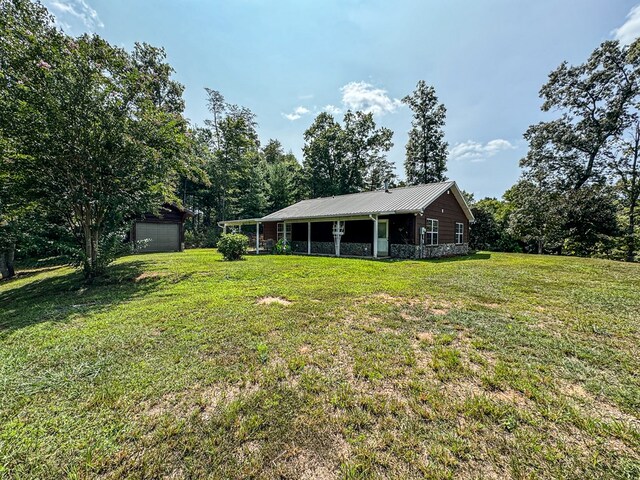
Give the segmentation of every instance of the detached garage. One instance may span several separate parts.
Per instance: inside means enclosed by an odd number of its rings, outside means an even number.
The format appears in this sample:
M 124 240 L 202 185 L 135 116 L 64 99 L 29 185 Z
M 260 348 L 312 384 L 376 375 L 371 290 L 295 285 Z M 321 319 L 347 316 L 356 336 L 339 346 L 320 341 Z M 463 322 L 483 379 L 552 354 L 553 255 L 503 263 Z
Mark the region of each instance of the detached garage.
M 184 221 L 193 214 L 189 211 L 172 204 L 164 204 L 160 210 L 158 215 L 148 213 L 141 218 L 135 221 L 132 229 L 131 238 L 133 242 L 143 242 L 139 249 L 140 252 L 172 252 L 184 250 Z

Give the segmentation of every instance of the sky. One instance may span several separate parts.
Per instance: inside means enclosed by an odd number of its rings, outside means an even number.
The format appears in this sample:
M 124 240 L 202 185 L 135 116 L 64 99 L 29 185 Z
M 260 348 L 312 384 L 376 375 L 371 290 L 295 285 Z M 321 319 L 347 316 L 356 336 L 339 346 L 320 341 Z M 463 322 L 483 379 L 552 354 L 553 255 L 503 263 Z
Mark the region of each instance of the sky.
M 449 146 L 448 177 L 478 199 L 487 196 L 499 197 L 520 177 L 519 160 L 526 155 L 527 145 L 522 136 L 529 125 L 551 118 L 540 111 L 539 91 L 551 71 L 564 61 L 574 64 L 583 63 L 599 44 L 612 38 L 628 44 L 640 35 L 640 3 L 623 0 L 336 0 L 42 0 L 61 27 L 71 36 L 93 31 L 115 45 L 131 50 L 136 41 L 164 47 L 177 79 L 185 86 L 186 116 L 200 126 L 208 117 L 204 87 L 219 90 L 228 102 L 248 107 L 256 114 L 262 143 L 275 137 L 302 162 L 303 134 L 318 113 L 328 111 L 339 119 L 348 108 L 374 112 L 376 123 L 394 130 L 394 146 L 388 155 L 400 179 L 404 177 L 403 163 L 412 113 L 399 101 L 413 90 L 420 79 L 434 86 L 438 98 L 447 108 L 445 136 Z

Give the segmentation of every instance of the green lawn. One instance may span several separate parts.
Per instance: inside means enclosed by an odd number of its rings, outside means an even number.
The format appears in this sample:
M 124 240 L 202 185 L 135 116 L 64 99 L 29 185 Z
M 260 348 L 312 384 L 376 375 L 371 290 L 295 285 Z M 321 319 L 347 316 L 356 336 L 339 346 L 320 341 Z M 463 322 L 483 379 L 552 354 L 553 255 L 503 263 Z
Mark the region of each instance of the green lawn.
M 214 250 L 194 250 L 179 254 L 155 254 L 122 258 L 106 279 L 84 287 L 78 273 L 68 267 L 23 271 L 16 280 L 0 282 L 0 478 L 98 477 L 105 478 L 382 478 L 640 478 L 640 265 L 574 258 L 488 253 L 441 261 L 379 261 L 293 256 L 252 256 L 241 262 L 224 262 Z

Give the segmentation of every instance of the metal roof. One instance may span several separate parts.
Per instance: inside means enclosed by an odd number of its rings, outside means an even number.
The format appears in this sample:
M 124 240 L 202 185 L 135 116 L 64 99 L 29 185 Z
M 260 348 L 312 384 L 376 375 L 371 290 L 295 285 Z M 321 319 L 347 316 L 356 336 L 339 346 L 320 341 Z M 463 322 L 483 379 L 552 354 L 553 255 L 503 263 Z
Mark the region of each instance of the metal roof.
M 469 220 L 473 220 L 473 216 L 455 182 L 449 181 L 421 185 L 366 192 L 305 200 L 263 217 L 260 221 L 278 221 L 346 217 L 404 213 L 417 213 L 421 212 L 447 190 L 451 189 Z

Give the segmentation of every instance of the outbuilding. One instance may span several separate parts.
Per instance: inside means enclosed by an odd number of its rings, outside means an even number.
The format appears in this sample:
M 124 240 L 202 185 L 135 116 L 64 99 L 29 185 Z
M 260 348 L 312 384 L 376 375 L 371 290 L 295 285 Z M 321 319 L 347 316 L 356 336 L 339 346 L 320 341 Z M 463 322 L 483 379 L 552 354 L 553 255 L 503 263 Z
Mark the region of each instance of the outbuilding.
M 174 204 L 164 203 L 157 214 L 151 213 L 146 213 L 140 218 L 135 220 L 131 233 L 131 240 L 139 244 L 139 252 L 175 252 L 184 250 L 184 221 L 193 214 L 188 210 L 184 209 Z
M 442 182 L 305 200 L 258 219 L 233 220 L 220 222 L 223 229 L 245 227 L 244 231 L 253 233 L 256 251 L 269 251 L 274 244 L 279 241 L 289 244 L 294 253 L 346 256 L 413 258 L 427 258 L 468 254 L 468 239 L 470 224 L 475 219 L 455 181 Z

